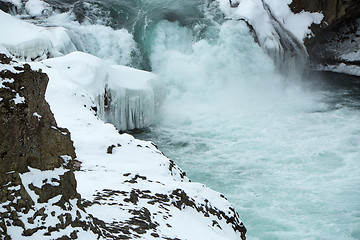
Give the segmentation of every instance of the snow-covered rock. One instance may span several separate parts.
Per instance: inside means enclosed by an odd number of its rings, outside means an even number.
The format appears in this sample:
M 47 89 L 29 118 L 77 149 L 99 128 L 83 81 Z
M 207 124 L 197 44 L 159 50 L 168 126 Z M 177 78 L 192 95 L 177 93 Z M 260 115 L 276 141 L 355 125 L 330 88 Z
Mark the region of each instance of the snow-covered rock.
M 33 17 L 41 16 L 42 15 L 46 15 L 46 14 L 51 12 L 52 10 L 52 9 L 49 4 L 41 0 L 27 0 L 25 4 L 25 9 L 28 14 Z
M 44 66 L 42 70 L 46 72 L 51 76 L 54 74 L 62 74 L 62 77 L 68 79 L 68 91 L 77 94 L 79 89 L 86 92 L 92 102 L 91 107 L 96 108 L 97 113 L 102 120 L 114 124 L 118 130 L 128 130 L 149 127 L 153 120 L 157 109 L 165 97 L 165 87 L 157 75 L 149 72 L 143 71 L 120 65 L 109 65 L 101 59 L 85 53 L 79 52 L 74 52 L 62 57 L 49 59 L 43 61 Z
M 0 43 L 14 56 L 20 60 L 28 60 L 26 61 L 41 60 L 50 57 L 60 56 L 76 50 L 76 48 L 72 42 L 70 37 L 66 29 L 61 27 L 53 27 L 49 28 L 39 27 L 20 20 L 0 10 L 0 29 L 1 27 Z
M 245 239 L 245 228 L 239 219 L 238 215 L 223 195 L 210 189 L 199 183 L 191 183 L 183 171 L 172 161 L 165 157 L 152 143 L 138 140 L 127 134 L 119 134 L 117 130 L 113 125 L 105 123 L 96 116 L 93 109 L 94 99 L 91 92 L 95 89 L 95 78 L 86 78 L 86 75 L 97 73 L 98 78 L 102 74 L 107 75 L 108 71 L 100 72 L 96 71 L 88 73 L 93 65 L 83 65 L 78 61 L 79 68 L 73 72 L 83 72 L 84 79 L 79 79 L 78 83 L 67 74 L 68 66 L 76 68 L 69 59 L 75 59 L 79 56 L 86 56 L 94 61 L 102 60 L 75 52 L 71 56 L 31 63 L 34 68 L 42 68 L 42 72 L 46 72 L 50 79 L 46 94 L 46 98 L 50 105 L 59 125 L 68 127 L 74 143 L 77 159 L 81 164 L 80 171 L 75 172 L 78 185 L 77 190 L 82 196 L 86 211 L 90 214 L 101 229 L 102 235 L 108 238 L 124 237 L 146 239 L 217 239 Z M 116 67 L 114 71 L 118 74 L 121 67 Z
M 344 1 L 332 0 L 327 0 L 323 1 L 317 0 L 312 1 L 294 0 L 290 6 L 293 11 L 297 13 L 305 11 L 320 12 L 324 15 L 324 18 L 320 25 L 314 25 L 312 28 L 314 35 L 305 42 L 307 48 L 309 53 L 309 58 L 311 62 L 311 69 L 330 71 L 360 76 L 360 14 L 359 1 L 355 0 Z
M 4 54 L 0 52 L 0 139 L 0 239 L 59 239 L 65 236 L 74 238 L 97 239 L 96 227 L 91 218 L 84 210 L 80 203 L 80 197 L 76 190 L 76 183 L 73 168 L 75 153 L 68 130 L 58 127 L 49 106 L 44 97 L 48 79 L 45 73 L 32 70 L 28 64 L 19 63 L 11 59 L 8 53 Z
M 288 55 L 307 55 L 303 43 L 304 39 L 311 34 L 310 25 L 313 23 L 320 23 L 323 17 L 320 13 L 301 12 L 296 14 L 291 11 L 288 5 L 292 0 L 222 0 L 218 0 L 220 8 L 228 19 L 239 20 L 243 20 L 248 23 L 256 34 L 256 39 L 268 54 L 274 59 L 282 64 L 287 61 L 286 57 L 287 51 L 292 53 Z

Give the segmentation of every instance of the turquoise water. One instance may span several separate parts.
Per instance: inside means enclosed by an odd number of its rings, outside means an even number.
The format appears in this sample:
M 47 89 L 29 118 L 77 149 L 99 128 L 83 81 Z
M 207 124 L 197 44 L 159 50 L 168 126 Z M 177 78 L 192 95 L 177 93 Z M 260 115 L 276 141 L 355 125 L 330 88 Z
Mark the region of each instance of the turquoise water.
M 207 1 L 163 1 L 157 0 L 119 1 L 110 0 L 101 2 L 91 1 L 68 2 L 66 6 L 76 15 L 55 15 L 47 21 L 53 24 L 63 25 L 78 35 L 74 37 L 84 50 L 110 61 L 153 71 L 161 76 L 167 86 L 167 99 L 158 114 L 158 118 L 152 127 L 135 135 L 140 138 L 154 141 L 165 154 L 181 166 L 192 180 L 201 182 L 225 194 L 238 211 L 248 230 L 247 239 L 360 239 L 360 81 L 340 75 L 326 74 L 323 79 L 314 74 L 304 77 L 294 74 L 284 77 L 277 73 L 273 62 L 255 42 L 245 23 L 238 21 L 225 21 L 217 8 L 216 2 Z M 95 28 L 94 25 L 106 25 L 113 28 Z

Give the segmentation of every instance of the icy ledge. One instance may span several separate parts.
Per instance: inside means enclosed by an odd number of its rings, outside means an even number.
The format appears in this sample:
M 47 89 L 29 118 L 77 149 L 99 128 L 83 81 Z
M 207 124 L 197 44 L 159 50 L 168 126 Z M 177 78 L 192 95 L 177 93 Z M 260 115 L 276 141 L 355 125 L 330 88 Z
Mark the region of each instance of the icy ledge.
M 68 88 L 68 91 L 75 95 L 80 94 L 88 97 L 91 102 L 85 106 L 92 109 L 104 121 L 114 124 L 118 130 L 129 130 L 143 128 L 150 126 L 154 118 L 157 109 L 165 98 L 165 87 L 159 78 L 155 74 L 119 65 L 109 65 L 102 60 L 94 56 L 81 52 L 74 52 L 62 57 L 49 59 L 42 61 L 42 70 L 51 76 L 60 75 L 67 80 L 68 86 L 62 86 Z M 52 94 L 47 92 L 47 96 L 50 98 Z
M 41 68 L 49 77 L 49 84 L 47 89 L 46 98 L 50 105 L 59 125 L 68 127 L 71 134 L 78 160 L 81 164 L 80 171 L 75 172 L 78 185 L 77 191 L 82 195 L 85 210 L 100 222 L 105 223 L 99 225 L 103 235 L 110 239 L 170 239 L 177 240 L 181 239 L 194 240 L 202 239 L 213 240 L 226 240 L 245 239 L 245 229 L 236 212 L 223 195 L 210 189 L 203 184 L 190 182 L 183 171 L 172 161 L 167 158 L 151 142 L 141 141 L 127 134 L 119 134 L 116 128 L 111 124 L 105 123 L 96 116 L 92 107 L 94 103 L 93 94 L 104 87 L 104 79 L 110 87 L 121 82 L 114 83 L 112 76 L 122 79 L 135 72 L 127 68 L 102 65 L 102 61 L 96 58 L 83 53 L 76 52 L 67 56 L 31 64 L 33 68 Z M 134 77 L 146 77 L 141 80 L 145 83 L 152 82 L 151 74 L 137 71 Z M 144 89 L 139 85 L 130 82 L 125 86 L 135 89 Z
M 46 58 L 51 57 L 61 56 L 76 50 L 76 49 L 66 29 L 61 27 L 53 27 L 49 28 L 39 27 L 20 20 L 0 10 L 0 27 L 1 31 L 0 42 L 13 56 L 20 60 L 30 61 L 46 59 Z

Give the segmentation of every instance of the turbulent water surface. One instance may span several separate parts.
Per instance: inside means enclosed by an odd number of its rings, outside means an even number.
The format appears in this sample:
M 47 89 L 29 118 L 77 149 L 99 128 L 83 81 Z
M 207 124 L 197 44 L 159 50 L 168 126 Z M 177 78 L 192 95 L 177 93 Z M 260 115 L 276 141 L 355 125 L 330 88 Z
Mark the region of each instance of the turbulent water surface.
M 167 86 L 167 100 L 159 112 L 157 121 L 151 128 L 135 136 L 154 141 L 165 154 L 176 161 L 187 173 L 192 180 L 202 182 L 226 195 L 235 206 L 248 229 L 247 239 L 360 239 L 360 79 L 351 79 L 342 75 L 326 74 L 321 78 L 316 73 L 301 78 L 294 73 L 284 77 L 277 73 L 273 62 L 255 42 L 246 24 L 241 21 L 225 21 L 219 11 L 216 2 L 197 0 L 121 0 L 106 0 L 102 1 L 56 2 L 60 9 L 66 13 L 57 13 L 46 20 L 49 25 L 63 25 L 72 31 L 78 48 L 101 57 L 109 61 L 153 71 L 161 76 Z

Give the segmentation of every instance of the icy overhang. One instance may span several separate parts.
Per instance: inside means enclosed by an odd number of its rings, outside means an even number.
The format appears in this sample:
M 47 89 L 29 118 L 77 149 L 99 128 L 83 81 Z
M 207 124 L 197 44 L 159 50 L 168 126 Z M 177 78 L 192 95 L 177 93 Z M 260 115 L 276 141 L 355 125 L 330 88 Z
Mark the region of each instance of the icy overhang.
M 74 94 L 85 95 L 89 95 L 96 107 L 96 111 L 99 117 L 106 122 L 114 124 L 118 130 L 129 130 L 143 128 L 150 126 L 154 119 L 156 110 L 165 98 L 166 92 L 165 87 L 157 75 L 152 73 L 120 65 L 109 65 L 104 61 L 92 55 L 81 52 L 74 52 L 65 56 L 56 58 L 48 59 L 41 62 L 47 67 L 43 71 L 49 74 L 51 82 L 53 77 L 61 78 L 63 82 Z

